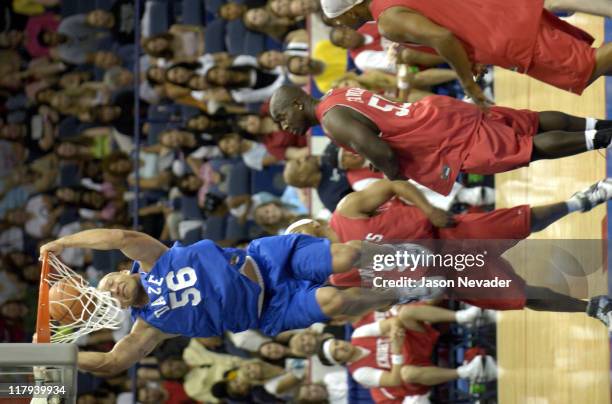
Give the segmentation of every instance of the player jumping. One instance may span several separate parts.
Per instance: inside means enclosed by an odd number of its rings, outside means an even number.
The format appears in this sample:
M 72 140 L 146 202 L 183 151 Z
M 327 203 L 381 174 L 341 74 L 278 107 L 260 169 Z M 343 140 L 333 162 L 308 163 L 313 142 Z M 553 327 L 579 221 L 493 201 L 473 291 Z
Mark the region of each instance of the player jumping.
M 41 247 L 41 255 L 48 252 L 58 255 L 66 248 L 91 248 L 101 250 L 118 249 L 135 262 L 132 272 L 114 272 L 107 275 L 99 282 L 98 289 L 109 292 L 125 308 L 130 307 L 136 320 L 130 334 L 119 341 L 110 353 L 81 352 L 77 363 L 81 369 L 98 374 L 115 374 L 129 367 L 152 351 L 161 341 L 179 335 L 194 337 L 222 336 L 225 331 L 242 331 L 248 329 L 258 329 L 271 336 L 285 330 L 304 328 L 316 322 L 327 322 L 333 317 L 360 315 L 380 307 L 421 297 L 431 292 L 425 288 L 410 288 L 383 290 L 354 288 L 343 290 L 323 286 L 331 274 L 349 271 L 359 257 L 360 250 L 349 244 L 332 244 L 328 240 L 301 235 L 268 237 L 253 241 L 246 250 L 221 248 L 209 240 L 204 240 L 189 246 L 174 245 L 171 249 L 144 233 L 112 229 L 95 229 L 81 232 L 55 240 Z

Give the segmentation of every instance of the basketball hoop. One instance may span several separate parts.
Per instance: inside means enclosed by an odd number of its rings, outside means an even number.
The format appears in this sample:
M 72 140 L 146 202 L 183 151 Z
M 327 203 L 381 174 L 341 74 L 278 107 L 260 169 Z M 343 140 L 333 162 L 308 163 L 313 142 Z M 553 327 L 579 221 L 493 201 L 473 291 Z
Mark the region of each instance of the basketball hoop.
M 43 256 L 37 323 L 37 342 L 70 343 L 75 341 L 80 337 L 102 329 L 119 329 L 124 319 L 123 312 L 117 299 L 111 297 L 110 293 L 100 291 L 93 287 L 79 275 L 60 261 L 54 254 L 48 253 Z

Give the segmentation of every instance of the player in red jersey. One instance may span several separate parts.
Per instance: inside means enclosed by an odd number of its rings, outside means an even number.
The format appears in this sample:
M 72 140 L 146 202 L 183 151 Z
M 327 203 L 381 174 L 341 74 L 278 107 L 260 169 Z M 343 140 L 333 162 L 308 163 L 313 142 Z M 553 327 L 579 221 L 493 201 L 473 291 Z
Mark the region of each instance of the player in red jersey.
M 327 340 L 323 345 L 323 355 L 330 363 L 346 365 L 355 380 L 363 386 L 371 388 L 377 403 L 385 398 L 397 400 L 407 396 L 421 396 L 427 394 L 431 386 L 462 378 L 480 382 L 494 380 L 496 376 L 496 365 L 493 357 L 477 357 L 467 364 L 455 369 L 437 367 L 430 361 L 439 333 L 429 324 L 445 322 L 455 322 L 468 323 L 480 312 L 469 309 L 456 312 L 441 308 L 427 305 L 403 305 L 397 316 L 359 326 L 353 333 L 350 342 L 334 339 Z
M 486 106 L 488 101 L 474 80 L 473 73 L 483 65 L 495 65 L 520 72 L 567 91 L 579 94 L 598 77 L 612 73 L 612 44 L 606 43 L 597 49 L 590 47 L 594 40 L 589 34 L 561 20 L 543 8 L 544 0 L 486 0 L 463 0 L 459 2 L 450 0 L 322 0 L 322 8 L 327 17 L 336 19 L 338 23 L 348 25 L 376 19 L 380 33 L 389 40 L 400 43 L 415 43 L 431 47 L 454 68 L 467 94 L 479 105 Z M 581 3 L 588 4 L 609 3 L 602 0 Z
M 320 123 L 329 137 L 340 146 L 362 155 L 390 179 L 411 179 L 443 195 L 448 195 L 460 171 L 476 174 L 492 174 L 507 171 L 524 166 L 535 160 L 560 158 L 577 154 L 590 150 L 609 147 L 612 139 L 612 121 L 575 117 L 559 112 L 535 112 L 493 106 L 487 115 L 475 106 L 446 96 L 430 96 L 412 104 L 391 102 L 369 91 L 358 88 L 333 89 L 320 102 L 296 87 L 285 86 L 274 92 L 270 105 L 271 115 L 284 129 L 296 134 L 305 134 L 309 127 Z
M 462 240 L 468 239 L 481 240 L 521 240 L 575 211 L 587 211 L 612 198 L 612 180 L 606 179 L 585 190 L 577 193 L 566 201 L 538 207 L 523 205 L 508 209 L 498 209 L 491 212 L 451 216 L 448 212 L 433 207 L 415 187 L 404 181 L 379 180 L 362 191 L 351 193 L 343 199 L 332 216 L 328 226 L 312 220 L 304 219 L 293 224 L 287 229 L 287 233 L 300 233 L 327 238 L 334 242 L 347 242 L 351 240 L 366 240 L 374 242 L 427 239 Z M 454 290 L 460 299 L 480 307 L 502 310 L 514 310 L 526 307 L 536 310 L 567 312 L 586 312 L 610 326 L 612 314 L 611 300 L 604 296 L 594 297 L 588 302 L 557 293 L 548 288 L 527 285 L 524 280 L 513 271 L 509 263 L 502 258 L 496 259 L 492 258 L 486 271 L 473 272 L 471 276 L 512 280 L 508 287 L 492 288 L 491 292 L 498 297 L 493 297 L 471 291 Z M 354 286 L 362 283 L 361 275 L 356 269 L 348 273 L 331 277 L 331 283 L 341 286 Z M 509 243 L 508 248 L 515 244 Z
M 433 333 L 427 323 L 446 322 L 450 323 L 469 324 L 480 322 L 480 324 L 493 323 L 497 322 L 497 313 L 493 310 L 482 310 L 473 306 L 457 311 L 452 311 L 421 303 L 412 303 L 407 305 L 397 305 L 385 312 L 375 311 L 368 314 L 352 324 L 354 329 L 388 319 L 398 317 L 401 309 L 404 321 L 413 322 L 424 326 L 421 332 L 414 330 L 406 330 L 409 335 L 421 337 L 416 341 L 425 341 L 426 343 L 415 348 L 426 353 L 428 347 L 435 344 L 438 337 L 438 333 Z M 387 404 L 399 404 L 405 402 L 403 397 L 397 394 L 396 388 L 376 387 L 370 389 L 371 396 L 376 403 Z M 426 392 L 422 395 L 411 396 L 407 403 L 422 404 L 429 404 L 429 391 L 425 391 L 425 386 L 417 384 L 408 384 L 408 386 L 414 388 L 415 392 Z M 411 363 L 410 357 L 405 360 L 405 364 L 412 367 L 413 374 L 419 372 L 414 376 L 419 377 L 423 369 L 418 367 L 424 363 Z M 489 366 L 488 373 L 492 374 L 495 369 L 493 362 L 489 360 Z M 472 372 L 483 372 L 486 368 L 479 366 Z M 429 372 L 438 370 L 430 367 L 424 371 Z M 486 359 L 480 365 L 487 365 Z M 408 341 L 409 344 L 414 344 L 414 341 Z M 478 361 L 470 365 L 475 366 Z M 445 371 L 449 369 L 439 368 Z

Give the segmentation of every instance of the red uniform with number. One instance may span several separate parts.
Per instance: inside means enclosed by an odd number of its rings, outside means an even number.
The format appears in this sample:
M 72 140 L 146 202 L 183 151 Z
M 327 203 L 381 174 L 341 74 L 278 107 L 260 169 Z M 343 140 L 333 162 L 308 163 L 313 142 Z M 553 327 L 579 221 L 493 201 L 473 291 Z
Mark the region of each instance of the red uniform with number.
M 455 240 L 520 240 L 529 236 L 531 224 L 530 206 L 524 205 L 482 213 L 469 213 L 455 216 L 456 226 L 447 228 L 435 228 L 420 209 L 394 198 L 380 207 L 374 215 L 364 218 L 349 218 L 336 211 L 332 214 L 329 224 L 342 242 L 354 240 L 366 240 L 374 242 L 394 242 L 432 239 Z M 511 281 L 508 288 L 492 288 L 476 296 L 469 288 L 454 289 L 459 299 L 480 307 L 502 310 L 521 309 L 525 306 L 524 280 L 514 272 L 510 264 L 502 258 L 491 255 L 487 260 L 486 269 L 469 272 L 470 279 L 484 280 L 498 278 Z M 330 281 L 333 285 L 347 287 L 362 286 L 362 279 L 357 269 L 344 273 L 331 275 Z M 500 255 L 508 248 L 513 246 L 515 242 L 508 242 L 495 254 Z M 411 275 L 418 279 L 420 275 L 418 271 Z M 457 274 L 453 271 L 444 274 L 445 276 Z M 503 242 L 495 242 L 496 247 Z
M 376 403 L 385 404 L 401 404 L 403 400 L 403 397 L 396 395 L 397 392 L 384 387 L 377 388 L 371 388 L 370 392 L 373 399 Z M 352 324 L 354 329 L 356 329 L 363 325 L 369 324 L 378 321 L 397 316 L 400 306 L 394 306 L 389 310 L 384 312 L 374 311 L 367 314 L 359 320 Z M 432 340 L 431 346 L 435 345 L 438 337 L 438 332 L 430 332 L 431 328 L 426 328 L 426 331 Z M 425 349 L 431 345 L 428 343 L 424 345 Z M 413 305 L 419 305 L 423 303 L 409 303 Z M 422 387 L 419 385 L 415 385 L 420 391 Z M 408 333 L 413 332 L 408 329 Z M 431 357 L 431 353 L 427 356 Z
M 393 7 L 401 7 L 413 10 L 426 17 L 434 23 L 451 31 L 462 44 L 470 60 L 475 63 L 495 65 L 520 72 L 557 87 L 580 95 L 587 85 L 595 67 L 595 49 L 590 46 L 595 39 L 587 33 L 561 20 L 543 8 L 543 0 L 426 0 L 373 0 L 370 5 L 370 10 L 374 19 L 378 21 L 381 14 L 386 10 Z
M 380 129 L 380 138 L 394 150 L 401 174 L 443 195 L 448 195 L 460 171 L 476 174 L 492 174 L 510 170 L 530 164 L 534 137 L 538 128 L 538 114 L 531 111 L 497 107 L 492 107 L 486 116 L 478 107 L 449 97 L 441 96 L 430 96 L 414 103 L 396 103 L 385 99 L 369 91 L 357 88 L 345 88 L 329 91 L 315 109 L 320 123 L 328 111 L 335 107 L 348 107 L 365 116 Z M 347 146 L 339 145 L 350 151 L 355 152 Z
M 421 332 L 407 329 L 403 346 L 402 353 L 406 365 L 421 366 L 434 366 L 431 360 L 432 353 L 439 336 L 438 331 L 426 323 L 420 323 L 425 330 Z M 365 367 L 388 371 L 392 369 L 390 339 L 385 336 L 374 336 L 370 337 L 355 337 L 351 338 L 351 344 L 368 350 L 369 354 L 363 358 L 347 364 L 350 373 L 354 374 L 359 368 Z M 370 389 L 375 403 L 391 399 L 400 399 L 407 396 L 424 395 L 429 392 L 430 386 L 411 383 L 405 383 L 400 386 L 394 387 L 379 387 Z

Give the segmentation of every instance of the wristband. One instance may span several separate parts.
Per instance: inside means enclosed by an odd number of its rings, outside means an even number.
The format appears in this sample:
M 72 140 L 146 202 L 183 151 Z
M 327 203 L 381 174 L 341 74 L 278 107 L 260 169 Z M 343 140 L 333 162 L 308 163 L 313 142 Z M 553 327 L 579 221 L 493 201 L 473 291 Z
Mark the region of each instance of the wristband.
M 403 365 L 404 363 L 404 356 L 401 354 L 393 354 L 392 353 L 391 358 L 392 365 Z

